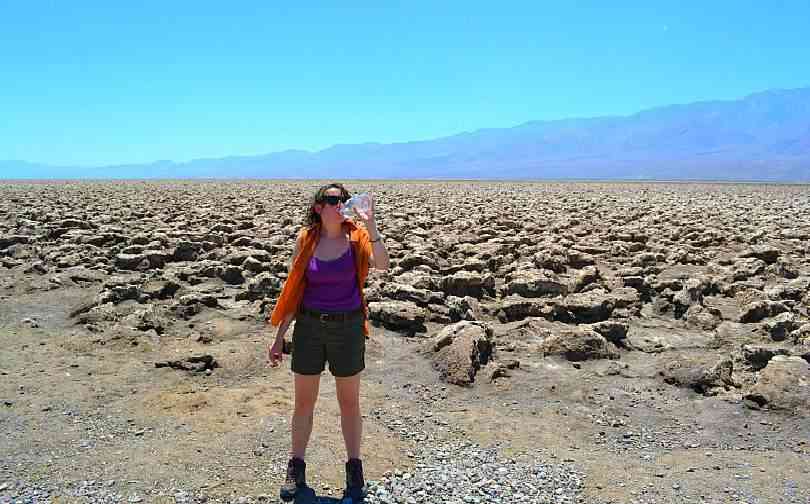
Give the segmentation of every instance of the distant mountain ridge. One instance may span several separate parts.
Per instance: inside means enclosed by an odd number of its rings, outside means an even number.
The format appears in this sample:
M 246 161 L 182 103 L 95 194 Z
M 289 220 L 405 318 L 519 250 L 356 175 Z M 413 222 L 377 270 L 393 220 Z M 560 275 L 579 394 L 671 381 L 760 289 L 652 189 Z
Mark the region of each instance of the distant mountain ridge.
M 95 167 L 56 167 L 18 161 L 0 161 L 0 178 L 333 178 L 423 178 L 520 179 L 745 180 L 810 182 L 810 92 L 809 88 L 765 91 L 737 100 L 709 101 L 647 109 L 632 115 L 528 122 L 511 128 L 483 129 L 431 140 L 388 144 L 372 143 L 336 145 L 317 152 L 290 150 L 255 156 L 238 156 L 183 162 L 159 161 L 154 163 Z

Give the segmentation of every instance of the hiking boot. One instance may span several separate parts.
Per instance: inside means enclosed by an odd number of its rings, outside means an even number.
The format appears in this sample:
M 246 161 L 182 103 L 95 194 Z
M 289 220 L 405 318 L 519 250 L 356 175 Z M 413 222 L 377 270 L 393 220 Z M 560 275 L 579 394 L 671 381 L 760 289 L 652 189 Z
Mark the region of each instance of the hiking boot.
M 286 502 L 292 501 L 294 499 L 298 489 L 306 486 L 305 472 L 306 464 L 302 459 L 296 458 L 291 458 L 288 463 L 287 470 L 286 479 L 281 488 L 280 493 L 280 498 Z
M 350 459 L 346 464 L 346 488 L 344 492 L 344 499 L 349 498 L 356 503 L 362 502 L 366 495 L 366 490 L 361 459 L 354 459 Z

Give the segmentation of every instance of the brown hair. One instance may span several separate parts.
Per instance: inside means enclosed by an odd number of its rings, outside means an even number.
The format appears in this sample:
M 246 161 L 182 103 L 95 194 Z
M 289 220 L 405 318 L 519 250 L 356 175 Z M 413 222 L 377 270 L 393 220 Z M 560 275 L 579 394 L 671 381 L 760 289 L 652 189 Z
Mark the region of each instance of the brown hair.
M 314 194 L 309 205 L 304 222 L 306 226 L 312 226 L 321 222 L 320 215 L 315 210 L 315 205 L 323 203 L 325 199 L 326 192 L 330 189 L 339 189 L 341 193 L 340 195 L 344 201 L 349 199 L 351 195 L 341 183 L 332 182 L 319 188 Z

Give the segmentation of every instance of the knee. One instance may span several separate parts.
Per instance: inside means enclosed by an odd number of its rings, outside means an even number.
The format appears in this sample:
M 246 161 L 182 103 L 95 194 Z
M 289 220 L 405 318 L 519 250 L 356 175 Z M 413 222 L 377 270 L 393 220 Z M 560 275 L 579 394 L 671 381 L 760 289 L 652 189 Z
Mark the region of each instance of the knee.
M 293 415 L 299 417 L 307 417 L 311 419 L 313 416 L 315 404 L 314 402 L 296 402 L 294 409 Z
M 342 415 L 360 415 L 360 407 L 359 398 L 352 398 L 350 399 L 343 399 L 339 400 L 339 404 L 340 410 Z

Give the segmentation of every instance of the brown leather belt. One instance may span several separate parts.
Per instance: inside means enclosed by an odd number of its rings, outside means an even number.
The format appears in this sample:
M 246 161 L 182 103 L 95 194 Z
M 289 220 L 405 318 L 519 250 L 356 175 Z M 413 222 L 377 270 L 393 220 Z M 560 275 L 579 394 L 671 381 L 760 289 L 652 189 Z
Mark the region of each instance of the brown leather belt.
M 299 313 L 311 318 L 315 318 L 323 322 L 343 322 L 354 319 L 356 317 L 363 315 L 363 310 L 359 309 L 347 312 L 328 312 L 301 307 Z

